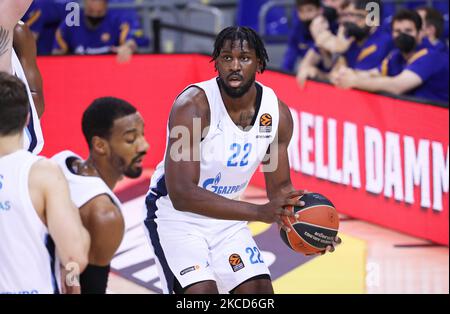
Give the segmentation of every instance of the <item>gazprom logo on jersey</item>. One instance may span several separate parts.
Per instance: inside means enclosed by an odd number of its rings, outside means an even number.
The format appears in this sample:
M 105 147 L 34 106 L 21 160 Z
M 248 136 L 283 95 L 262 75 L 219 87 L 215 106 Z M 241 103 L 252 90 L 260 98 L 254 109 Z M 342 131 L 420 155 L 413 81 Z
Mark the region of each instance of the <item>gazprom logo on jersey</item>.
M 247 183 L 247 181 L 239 185 L 234 185 L 228 186 L 224 185 L 220 185 L 221 177 L 221 173 L 220 173 L 214 178 L 206 179 L 203 184 L 203 188 L 212 192 L 219 195 L 226 195 L 240 192 L 242 190 L 246 187 Z

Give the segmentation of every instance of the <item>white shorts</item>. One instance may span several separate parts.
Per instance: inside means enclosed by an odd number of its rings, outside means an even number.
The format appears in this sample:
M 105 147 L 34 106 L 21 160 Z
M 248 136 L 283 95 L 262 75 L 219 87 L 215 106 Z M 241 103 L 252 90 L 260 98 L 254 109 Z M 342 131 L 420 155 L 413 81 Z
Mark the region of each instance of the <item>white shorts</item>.
M 270 275 L 269 269 L 264 262 L 261 253 L 252 236 L 250 231 L 245 223 L 232 224 L 229 228 L 216 230 L 195 225 L 188 222 L 172 221 L 157 221 L 157 233 L 163 254 L 157 254 L 161 276 L 167 278 L 170 273 L 175 277 L 183 288 L 202 281 L 211 280 L 216 282 L 220 293 L 228 293 L 245 281 L 259 275 Z M 164 269 L 164 264 L 171 270 Z M 172 293 L 169 288 L 165 293 Z M 166 287 L 171 287 L 169 282 Z M 152 243 L 155 244 L 152 238 Z

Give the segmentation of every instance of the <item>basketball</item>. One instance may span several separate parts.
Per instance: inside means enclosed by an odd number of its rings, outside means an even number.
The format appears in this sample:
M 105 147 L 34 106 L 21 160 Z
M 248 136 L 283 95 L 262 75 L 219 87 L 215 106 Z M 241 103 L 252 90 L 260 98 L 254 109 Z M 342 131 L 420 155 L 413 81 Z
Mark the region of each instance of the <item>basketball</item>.
M 317 254 L 325 250 L 327 246 L 331 245 L 338 232 L 339 224 L 339 216 L 332 202 L 322 195 L 317 193 L 309 193 L 301 196 L 300 199 L 305 202 L 305 207 L 290 206 L 286 208 L 292 210 L 300 216 L 298 218 L 292 217 L 283 218 L 283 222 L 291 229 L 289 233 L 280 228 L 280 234 L 282 239 L 288 247 L 297 252 L 307 255 Z

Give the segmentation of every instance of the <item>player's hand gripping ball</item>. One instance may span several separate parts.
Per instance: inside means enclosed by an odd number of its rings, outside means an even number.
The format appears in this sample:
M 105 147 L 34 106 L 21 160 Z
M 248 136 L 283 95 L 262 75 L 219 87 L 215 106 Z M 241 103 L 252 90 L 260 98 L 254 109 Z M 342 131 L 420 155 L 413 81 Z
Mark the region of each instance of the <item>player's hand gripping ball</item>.
M 325 253 L 328 246 L 334 248 L 334 244 L 341 240 L 337 238 L 339 226 L 339 216 L 333 204 L 327 198 L 320 194 L 316 193 L 308 193 L 301 196 L 300 199 L 305 202 L 305 206 L 301 207 L 295 206 L 289 206 L 285 208 L 292 211 L 299 216 L 299 218 L 282 216 L 283 223 L 291 230 L 288 232 L 280 228 L 280 234 L 283 241 L 294 251 L 307 255 L 311 255 Z

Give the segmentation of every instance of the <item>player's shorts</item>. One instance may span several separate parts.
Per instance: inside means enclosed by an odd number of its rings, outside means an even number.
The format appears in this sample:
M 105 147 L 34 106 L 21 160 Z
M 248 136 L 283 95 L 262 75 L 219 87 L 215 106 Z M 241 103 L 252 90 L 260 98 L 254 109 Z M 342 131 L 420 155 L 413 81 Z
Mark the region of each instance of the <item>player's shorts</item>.
M 145 224 L 157 258 L 162 283 L 163 293 L 173 293 L 175 277 L 183 289 L 201 281 L 215 281 L 220 293 L 228 293 L 247 280 L 260 275 L 270 275 L 269 269 L 264 262 L 262 255 L 251 234 L 245 222 L 231 224 L 229 228 L 223 229 L 213 228 L 182 221 L 165 221 L 147 219 Z

